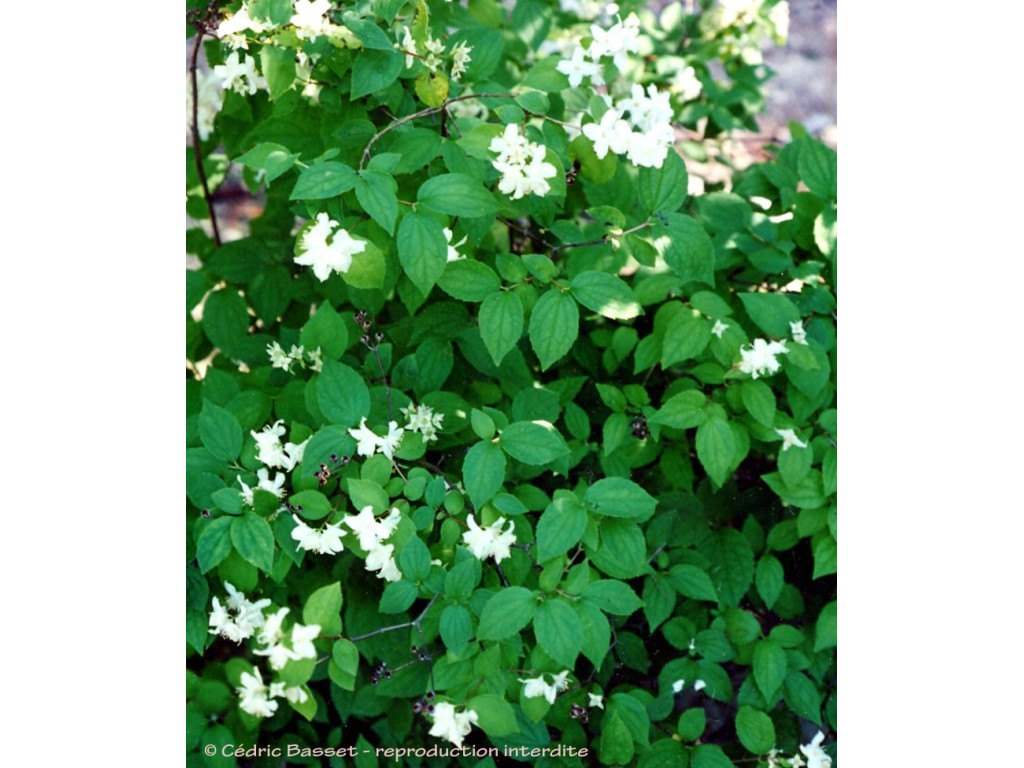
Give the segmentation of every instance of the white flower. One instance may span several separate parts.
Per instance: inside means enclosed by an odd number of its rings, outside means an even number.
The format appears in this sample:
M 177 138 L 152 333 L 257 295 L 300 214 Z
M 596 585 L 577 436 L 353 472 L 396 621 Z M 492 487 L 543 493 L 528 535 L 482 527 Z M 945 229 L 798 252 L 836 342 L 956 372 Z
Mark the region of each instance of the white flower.
M 604 709 L 603 703 L 604 699 L 603 695 L 588 693 L 588 707 L 592 708 L 595 707 L 599 708 Z
M 683 689 L 685 685 L 685 679 L 679 679 L 674 681 L 672 685 L 672 690 L 674 694 L 680 693 Z
M 451 78 L 457 80 L 466 70 L 466 66 L 471 60 L 470 52 L 472 51 L 472 47 L 467 45 L 466 41 L 461 41 L 454 46 L 451 52 L 453 57 L 453 65 L 451 71 Z
M 384 455 L 389 459 L 393 459 L 394 453 L 400 445 L 404 433 L 404 429 L 398 426 L 397 422 L 390 420 L 388 435 L 381 439 L 379 445 L 380 453 Z
M 305 626 L 297 623 L 292 627 L 291 638 L 292 649 L 297 659 L 306 658 L 316 658 L 316 650 L 312 641 L 318 637 L 320 632 L 320 626 L 315 624 Z
M 472 724 L 477 722 L 478 718 L 476 711 L 469 710 L 457 714 L 455 706 L 447 702 L 440 702 L 434 705 L 433 724 L 429 732 L 430 735 L 448 740 L 456 746 L 461 747 L 465 736 L 469 734 Z
M 694 682 L 694 691 L 700 691 L 706 687 L 705 681 L 699 679 Z
M 261 20 L 250 18 L 248 6 L 244 1 L 237 13 L 221 21 L 217 29 L 217 36 L 233 49 L 247 49 L 247 40 L 243 32 L 250 30 L 257 33 L 263 32 L 265 28 Z
M 231 621 L 230 617 L 226 608 L 221 605 L 218 598 L 215 595 L 212 599 L 212 608 L 209 618 L 210 634 L 221 634 L 223 627 Z
M 296 29 L 297 36 L 301 39 L 312 39 L 323 33 L 330 22 L 323 16 L 331 6 L 330 0 L 294 0 L 294 14 L 289 21 Z
M 291 660 L 300 658 L 288 648 L 282 644 L 277 643 L 265 648 L 254 651 L 255 655 L 267 656 L 270 668 L 274 670 L 281 670 Z
M 636 14 L 632 14 L 624 21 L 618 22 L 606 31 L 595 24 L 591 26 L 592 43 L 589 48 L 589 52 L 592 59 L 597 60 L 603 56 L 611 56 L 617 68 L 621 71 L 626 66 L 626 54 L 630 52 L 635 53 L 639 51 L 639 20 Z
M 252 636 L 256 630 L 264 625 L 265 619 L 261 610 L 270 605 L 270 599 L 263 599 L 254 603 L 247 600 L 244 594 L 235 589 L 230 583 L 224 582 L 229 596 L 225 601 L 227 605 L 222 607 L 217 597 L 213 597 L 213 609 L 209 617 L 210 633 L 220 635 L 237 643 Z M 236 615 L 232 618 L 228 611 L 234 611 Z
M 256 63 L 254 58 L 240 53 L 236 50 L 226 58 L 224 64 L 215 66 L 213 71 L 223 84 L 225 90 L 230 89 L 242 95 L 250 95 L 255 94 L 256 90 L 264 84 L 263 80 L 256 71 Z
M 437 441 L 437 430 L 441 428 L 445 414 L 435 414 L 430 406 L 410 404 L 411 405 L 400 409 L 407 421 L 404 429 L 421 432 L 425 442 Z
M 790 322 L 791 335 L 795 343 L 801 344 L 807 346 L 806 333 L 802 320 L 799 320 L 794 322 Z
M 285 617 L 290 610 L 287 606 L 279 609 L 276 613 L 266 617 L 266 621 L 257 638 L 259 642 L 266 645 L 270 645 L 278 643 L 284 636 L 282 628 L 282 624 Z
M 291 537 L 298 542 L 297 547 L 307 551 L 314 550 L 319 550 L 320 538 L 319 532 L 311 528 L 303 521 L 293 514 L 292 516 L 296 524 L 291 533 Z
M 297 547 L 307 551 L 311 551 L 321 554 L 337 554 L 345 549 L 340 539 L 348 533 L 341 529 L 340 523 L 328 524 L 320 531 L 311 528 L 303 521 L 293 514 L 296 526 L 291 533 L 291 537 L 298 542 Z
M 369 457 L 374 455 L 379 444 L 379 437 L 366 427 L 366 418 L 363 416 L 357 428 L 350 428 L 348 431 L 351 436 L 357 440 L 357 453 L 362 456 Z
M 783 452 L 794 446 L 801 448 L 806 448 L 807 444 L 799 439 L 793 429 L 774 429 L 783 438 Z
M 830 756 L 820 747 L 825 737 L 823 733 L 819 730 L 809 745 L 800 745 L 800 750 L 807 758 L 807 768 L 831 768 L 832 762 Z
M 408 27 L 403 27 L 404 36 L 401 43 L 396 45 L 397 49 L 406 51 L 405 60 L 405 67 L 408 68 L 412 67 L 415 61 L 417 49 L 414 39 Z
M 367 243 L 353 239 L 345 229 L 333 230 L 340 225 L 324 213 L 318 213 L 314 226 L 305 232 L 301 239 L 300 246 L 305 251 L 293 259 L 296 264 L 313 267 L 314 274 L 320 282 L 327 280 L 333 272 L 346 273 L 351 265 L 353 255 L 363 252 Z M 326 241 L 333 231 L 331 242 Z
M 508 521 L 509 526 L 508 531 L 501 531 L 506 521 L 504 517 L 500 517 L 496 522 L 486 528 L 480 528 L 471 512 L 467 519 L 469 530 L 463 534 L 464 542 L 473 555 L 481 560 L 493 556 L 496 564 L 510 556 L 510 547 L 515 541 L 513 521 Z
M 778 342 L 774 341 L 770 342 L 759 338 L 754 341 L 751 350 L 740 348 L 741 360 L 738 367 L 741 372 L 751 374 L 753 379 L 757 379 L 759 375 L 774 374 L 781 367 L 776 355 L 789 353 L 784 341 Z
M 695 69 L 691 66 L 688 66 L 679 70 L 669 83 L 670 91 L 679 94 L 683 102 L 689 101 L 697 98 L 700 94 L 702 90 L 702 84 L 696 75 Z
M 802 768 L 807 765 L 801 756 L 798 754 L 793 756 L 790 760 L 790 768 Z
M 269 469 L 262 468 L 257 471 L 259 482 L 257 487 L 270 493 L 280 499 L 283 495 L 283 486 L 285 481 L 285 477 L 283 473 L 276 473 L 272 481 L 269 476 Z
M 290 356 L 286 353 L 276 340 L 267 346 L 267 353 L 273 368 L 279 368 L 288 371 L 293 361 Z
M 240 677 L 241 686 L 236 689 L 240 696 L 240 706 L 243 711 L 258 717 L 270 717 L 276 712 L 278 704 L 268 696 L 269 690 L 263 682 L 259 669 L 255 668 L 253 675 L 243 671 Z
M 717 320 L 711 331 L 711 333 L 715 335 L 719 338 L 721 338 L 723 334 L 730 326 L 721 322 L 721 320 Z
M 282 466 L 285 470 L 290 471 L 298 464 L 302 461 L 305 448 L 309 441 L 309 437 L 308 439 L 297 445 L 291 442 L 285 444 L 283 450 L 285 456 L 282 462 Z
M 562 59 L 557 66 L 558 71 L 568 76 L 570 87 L 579 88 L 584 77 L 591 77 L 595 85 L 603 85 L 602 70 L 601 65 L 592 61 L 585 61 L 584 57 L 589 54 L 578 44 L 573 51 L 571 59 Z
M 250 433 L 256 441 L 258 452 L 258 460 L 268 466 L 277 468 L 282 467 L 287 460 L 283 451 L 280 439 L 284 434 L 283 420 L 278 420 L 272 425 L 265 426 L 263 430 L 259 432 L 251 431 Z
M 624 154 L 630 146 L 632 138 L 632 131 L 628 123 L 622 119 L 619 111 L 610 108 L 604 114 L 600 122 L 588 124 L 582 127 L 583 134 L 593 142 L 596 156 L 601 160 L 605 157 L 609 149 L 616 154 Z
M 393 557 L 394 546 L 390 544 L 384 545 L 377 544 L 369 551 L 365 563 L 365 570 L 372 572 L 378 572 L 377 577 L 390 582 L 398 581 L 403 577 Z
M 311 369 L 315 372 L 321 372 L 323 364 L 322 351 L 319 345 L 315 350 L 307 353 Z
M 342 530 L 340 522 L 334 524 L 327 524 L 320 533 L 320 540 L 318 552 L 322 554 L 336 554 L 344 550 L 341 538 L 348 533 Z
M 448 244 L 447 249 L 447 263 L 465 259 L 465 255 L 458 253 L 460 252 L 456 249 L 467 241 L 467 237 L 464 236 L 460 241 L 452 245 L 453 231 L 446 227 L 442 229 Z
M 498 186 L 499 191 L 510 196 L 514 199 L 519 199 L 528 194 L 543 196 L 550 190 L 550 184 L 545 180 L 556 175 L 557 171 L 553 165 L 545 161 L 546 149 L 543 145 L 530 142 L 519 133 L 518 125 L 510 122 L 501 136 L 494 137 L 489 145 L 489 150 L 498 153 L 498 158 L 492 162 L 495 169 L 502 173 Z
M 343 521 L 358 537 L 360 547 L 368 552 L 376 547 L 379 543 L 390 535 L 393 530 L 377 520 L 374 516 L 372 506 L 365 506 L 358 515 L 347 515 Z
M 527 679 L 520 679 L 519 681 L 525 683 L 524 694 L 525 698 L 533 698 L 542 697 L 546 698 L 549 704 L 553 705 L 559 691 L 568 689 L 568 681 L 569 669 L 562 672 L 553 676 L 553 683 L 550 684 L 545 681 L 543 674 L 537 678 Z
M 772 8 L 769 14 L 769 20 L 774 28 L 774 42 L 779 46 L 784 46 L 788 38 L 790 21 L 790 10 L 788 1 L 784 0 Z
M 284 689 L 284 695 L 289 702 L 297 704 L 305 703 L 308 699 L 308 695 L 302 687 L 297 686 Z

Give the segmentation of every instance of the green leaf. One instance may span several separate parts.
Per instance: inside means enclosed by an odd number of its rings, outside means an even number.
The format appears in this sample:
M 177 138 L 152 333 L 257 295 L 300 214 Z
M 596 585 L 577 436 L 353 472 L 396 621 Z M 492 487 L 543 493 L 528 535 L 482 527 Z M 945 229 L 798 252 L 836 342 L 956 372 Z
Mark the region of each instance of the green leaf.
M 634 746 L 633 739 L 628 729 L 618 713 L 614 713 L 602 721 L 599 748 L 600 761 L 607 765 L 628 765 L 634 756 Z
M 772 639 L 762 639 L 755 644 L 753 656 L 753 668 L 755 680 L 765 699 L 769 704 L 773 704 L 776 700 L 787 673 L 787 659 L 785 651 L 778 642 Z
M 343 320 L 328 302 L 324 302 L 302 328 L 300 335 L 300 343 L 307 352 L 313 352 L 317 347 L 321 349 L 323 359 L 327 360 L 340 357 L 348 345 L 347 331 Z
M 415 90 L 421 101 L 429 107 L 440 107 L 448 97 L 449 89 L 449 80 L 444 74 L 422 71 L 417 76 L 415 83 Z
M 491 737 L 499 737 L 517 733 L 519 729 L 516 719 L 515 712 L 510 704 L 503 697 L 490 693 L 485 693 L 476 696 L 467 703 L 467 709 L 477 713 L 477 720 L 475 724 Z
M 786 297 L 777 293 L 741 293 L 740 298 L 748 315 L 755 324 L 763 331 L 770 336 L 779 337 L 788 337 L 790 333 L 790 323 L 800 320 L 800 311 L 795 304 Z
M 358 178 L 353 170 L 345 164 L 335 161 L 327 161 L 315 164 L 303 169 L 289 199 L 296 200 L 325 199 L 335 197 L 354 188 L 357 182 Z
M 397 240 L 397 247 L 399 259 L 406 274 L 423 295 L 428 295 L 433 286 L 445 271 L 447 255 L 447 244 L 441 224 L 429 215 L 412 212 L 404 217 L 398 229 Z
M 654 416 L 647 419 L 651 423 L 661 424 L 672 428 L 683 429 L 699 426 L 706 420 L 707 416 L 706 410 L 707 400 L 706 396 L 698 390 L 685 390 L 674 395 L 664 402 L 662 406 Z
M 582 271 L 570 281 L 570 289 L 573 297 L 582 305 L 608 318 L 622 320 L 631 319 L 644 313 L 628 285 L 618 277 L 604 272 L 592 271 Z
M 715 256 L 713 243 L 702 227 L 691 217 L 676 213 L 670 213 L 662 216 L 666 224 L 654 224 L 652 232 L 655 243 L 669 267 L 686 282 L 699 281 L 714 286 Z
M 272 102 L 291 89 L 295 82 L 296 72 L 294 50 L 264 44 L 260 49 L 261 68 L 263 76 L 266 80 L 270 99 Z
M 776 409 L 776 401 L 775 396 L 770 387 L 762 381 L 747 380 L 740 383 L 740 393 L 743 404 L 754 419 L 765 426 L 773 427 Z
M 499 443 L 506 453 L 522 463 L 534 465 L 545 465 L 569 454 L 569 449 L 560 433 L 551 424 L 541 421 L 515 422 L 501 431 Z
M 351 93 L 351 100 L 355 101 L 363 96 L 383 90 L 393 83 L 401 73 L 404 63 L 404 56 L 393 50 L 364 50 L 355 56 L 352 70 Z
M 695 445 L 698 457 L 707 472 L 718 486 L 722 486 L 730 474 L 735 456 L 735 443 L 732 431 L 727 420 L 720 416 L 714 415 L 697 428 Z
M 699 311 L 683 308 L 669 322 L 664 333 L 662 360 L 662 366 L 666 368 L 677 363 L 697 357 L 706 347 L 711 337 L 711 324 Z
M 464 301 L 481 302 L 501 288 L 501 282 L 497 274 L 488 266 L 472 259 L 468 258 L 448 263 L 443 274 L 437 282 L 440 288 L 454 298 Z
M 522 335 L 524 323 L 524 314 L 522 302 L 513 291 L 497 291 L 486 297 L 481 306 L 479 317 L 480 335 L 495 365 L 500 365 L 506 354 L 514 348 Z
M 706 728 L 706 715 L 703 709 L 698 707 L 694 707 L 684 711 L 680 716 L 677 723 L 677 732 L 683 741 L 695 741 L 702 736 Z
M 671 586 L 671 581 L 665 574 L 656 574 L 645 579 L 642 597 L 644 604 L 644 613 L 651 633 L 672 615 L 676 602 L 676 595 Z
M 537 609 L 537 601 L 534 593 L 524 587 L 512 586 L 504 589 L 488 600 L 481 612 L 477 636 L 481 640 L 504 640 L 518 633 L 532 621 Z
M 199 431 L 204 447 L 217 459 L 228 461 L 236 459 L 241 451 L 243 438 L 242 430 L 236 418 L 230 411 L 215 404 L 209 400 L 205 400 L 199 418 Z
M 355 644 L 346 639 L 337 639 L 332 648 L 332 661 L 337 670 L 336 674 L 331 674 L 331 680 L 340 687 L 350 691 L 355 689 L 355 679 L 359 662 L 359 653 Z
M 695 747 L 691 754 L 690 763 L 690 768 L 734 768 L 734 764 L 725 753 L 722 748 L 715 744 L 703 744 Z
M 602 579 L 591 583 L 582 592 L 582 598 L 591 602 L 605 612 L 627 617 L 642 607 L 643 603 L 629 586 L 622 581 Z
M 826 533 L 815 543 L 813 551 L 814 560 L 813 579 L 836 573 L 837 569 L 837 545 L 836 541 L 830 534 Z
M 332 510 L 330 501 L 321 492 L 308 489 L 291 495 L 289 501 L 302 517 L 309 520 L 317 520 L 328 516 Z
M 584 497 L 584 501 L 592 511 L 603 516 L 636 518 L 640 520 L 647 520 L 653 513 L 658 502 L 635 482 L 622 478 L 610 477 L 599 480 L 588 488 Z
M 264 572 L 269 573 L 273 565 L 273 556 L 275 547 L 273 531 L 265 519 L 251 512 L 247 512 L 243 515 L 235 518 L 231 525 L 231 539 L 235 548 L 244 559 Z
M 600 525 L 600 546 L 591 555 L 592 563 L 605 573 L 614 578 L 625 579 L 634 578 L 649 572 L 645 539 L 639 527 L 634 521 L 621 518 L 604 518 Z
M 249 315 L 245 300 L 235 291 L 228 288 L 214 291 L 208 295 L 204 306 L 201 324 L 203 330 L 213 345 L 232 355 L 244 342 L 248 335 L 249 323 Z
M 637 192 L 641 207 L 648 215 L 659 212 L 667 213 L 677 211 L 682 205 L 688 193 L 688 175 L 685 164 L 682 159 L 674 150 L 670 150 L 660 168 L 643 167 L 639 168 L 637 178 Z
M 357 181 L 355 188 L 356 197 L 363 209 L 389 234 L 393 235 L 398 213 L 398 204 L 396 195 L 397 185 L 394 179 L 388 174 L 381 171 L 367 169 L 360 172 Z
M 440 618 L 439 627 L 441 638 L 450 653 L 459 654 L 472 637 L 472 624 L 471 617 L 467 609 L 460 605 L 448 605 L 442 613 Z
M 837 152 L 818 141 L 811 139 L 805 139 L 800 149 L 798 159 L 799 172 L 810 191 L 816 196 L 833 200 L 837 200 Z
M 738 530 L 731 528 L 722 528 L 717 531 L 713 540 L 705 553 L 711 561 L 711 572 L 719 599 L 728 606 L 735 607 L 739 604 L 753 580 L 755 568 L 753 551 L 746 537 Z
M 414 584 L 404 579 L 399 581 L 388 583 L 383 592 L 379 606 L 380 613 L 387 614 L 401 613 L 408 609 L 415 601 L 418 595 L 418 589 Z
M 272 182 L 292 168 L 300 155 L 291 153 L 285 146 L 270 142 L 266 142 L 257 145 L 240 156 L 234 158 L 233 162 L 241 164 L 258 171 L 263 171 L 264 178 L 268 184 Z
M 687 564 L 680 564 L 672 567 L 670 571 L 671 583 L 680 594 L 691 599 L 718 602 L 718 596 L 710 576 L 698 566 Z
M 815 653 L 829 648 L 836 647 L 837 643 L 837 601 L 832 601 L 823 608 L 816 623 L 814 649 Z
M 480 580 L 482 573 L 482 568 L 479 560 L 474 557 L 466 559 L 452 568 L 445 577 L 445 594 L 454 601 L 464 602 L 469 599 Z
M 821 695 L 812 681 L 802 673 L 794 670 L 787 675 L 784 684 L 784 700 L 786 704 L 795 714 L 821 726 Z
M 772 554 L 764 554 L 758 562 L 755 574 L 755 585 L 766 605 L 770 610 L 781 593 L 784 583 L 784 574 L 782 564 Z
M 343 596 L 340 582 L 333 582 L 314 591 L 305 602 L 302 615 L 303 624 L 309 625 L 313 624 L 320 625 L 320 635 L 339 635 L 342 631 L 341 611 L 343 603 Z
M 379 484 L 371 480 L 355 479 L 348 479 L 346 485 L 346 489 L 353 506 L 358 510 L 370 505 L 379 514 L 388 509 L 389 505 L 389 497 Z
M 415 128 L 402 134 L 388 150 L 401 156 L 393 171 L 397 174 L 406 174 L 420 171 L 442 152 L 442 140 L 437 131 L 425 128 Z
M 557 498 L 547 507 L 537 523 L 536 532 L 537 549 L 536 554 L 538 561 L 543 562 L 564 553 L 579 541 L 586 527 L 588 519 L 585 510 L 575 497 L 563 496 Z
M 354 370 L 335 360 L 325 359 L 317 381 L 316 389 L 317 403 L 323 414 L 330 422 L 348 427 L 353 427 L 360 423 L 361 418 L 369 414 L 371 405 L 369 391 L 362 377 Z
M 401 573 L 408 579 L 414 582 L 426 580 L 431 568 L 431 555 L 425 543 L 418 536 L 414 536 L 406 542 L 399 555 L 398 562 Z
M 501 208 L 493 196 L 478 180 L 460 173 L 450 173 L 432 177 L 419 188 L 418 199 L 424 206 L 445 214 L 463 217 L 479 217 L 495 213 Z
M 474 506 L 479 509 L 499 492 L 505 479 L 506 461 L 504 453 L 496 444 L 489 442 L 478 442 L 470 449 L 463 465 L 463 477 L 466 490 Z
M 234 518 L 226 516 L 212 520 L 205 526 L 196 543 L 196 556 L 201 573 L 205 573 L 217 565 L 227 557 L 231 550 L 230 528 Z
M 537 610 L 534 622 L 534 631 L 538 642 L 542 649 L 558 663 L 572 670 L 583 641 L 583 627 L 580 619 L 569 603 L 559 597 L 543 602 Z
M 737 734 L 742 745 L 753 754 L 759 755 L 767 753 L 775 744 L 776 736 L 773 723 L 768 715 L 749 706 L 739 706 L 736 717 L 736 724 Z
M 542 295 L 535 305 L 530 319 L 529 334 L 531 345 L 541 364 L 542 370 L 546 370 L 555 362 L 569 352 L 576 340 L 579 329 L 579 313 L 576 301 L 570 295 L 552 288 Z

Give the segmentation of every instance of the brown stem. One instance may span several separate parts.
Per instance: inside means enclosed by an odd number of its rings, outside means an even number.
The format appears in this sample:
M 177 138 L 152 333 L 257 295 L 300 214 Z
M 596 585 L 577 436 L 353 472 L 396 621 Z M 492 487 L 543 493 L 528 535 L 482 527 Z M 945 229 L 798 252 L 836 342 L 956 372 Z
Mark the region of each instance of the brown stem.
M 206 204 L 211 222 L 214 240 L 217 247 L 222 245 L 211 193 L 203 164 L 201 148 L 201 142 L 198 127 L 198 89 L 197 70 L 199 49 L 204 35 L 208 30 L 207 24 L 211 13 L 217 6 L 213 2 L 207 9 L 204 18 L 196 25 L 197 31 L 195 42 L 190 59 L 189 71 L 191 80 L 192 100 L 192 112 L 191 129 L 196 166 L 201 183 Z

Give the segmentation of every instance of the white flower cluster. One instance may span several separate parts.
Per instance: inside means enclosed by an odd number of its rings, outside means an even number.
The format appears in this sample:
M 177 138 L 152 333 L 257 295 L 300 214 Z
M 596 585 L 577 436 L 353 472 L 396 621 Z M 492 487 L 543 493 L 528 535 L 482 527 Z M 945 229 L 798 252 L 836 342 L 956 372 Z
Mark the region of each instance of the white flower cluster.
M 669 101 L 670 93 L 658 91 L 655 85 L 649 85 L 646 91 L 639 84 L 633 84 L 629 96 L 621 99 L 606 111 L 599 122 L 586 124 L 582 129 L 585 136 L 593 141 L 595 153 L 598 158 L 604 158 L 609 150 L 617 154 L 625 154 L 635 166 L 661 167 L 675 138 L 671 122 L 674 113 Z
M 568 679 L 570 670 L 566 670 L 556 675 L 552 675 L 553 683 L 547 683 L 543 674 L 539 677 L 526 679 L 519 679 L 520 682 L 525 683 L 523 694 L 526 698 L 544 697 L 552 706 L 555 702 L 558 692 L 566 690 L 569 686 Z
M 609 24 L 619 11 L 619 4 L 612 2 L 604 2 L 600 0 L 559 0 L 559 4 L 563 12 L 570 13 L 584 20 L 595 20 L 601 24 Z
M 387 516 L 378 521 L 375 517 L 371 506 L 366 506 L 356 515 L 345 516 L 344 523 L 357 535 L 360 547 L 367 552 L 365 567 L 366 571 L 377 572 L 377 577 L 390 582 L 399 581 L 402 575 L 394 559 L 394 545 L 384 543 L 396 530 L 401 520 L 401 512 L 397 507 L 393 508 Z
M 508 531 L 502 530 L 506 522 L 505 517 L 499 517 L 496 522 L 485 528 L 481 528 L 471 512 L 467 519 L 469 530 L 463 534 L 465 544 L 472 554 L 480 560 L 484 560 L 488 557 L 493 557 L 496 564 L 511 556 L 510 548 L 516 541 L 514 533 L 514 522 L 508 521 Z
M 683 102 L 691 101 L 699 96 L 703 87 L 701 81 L 697 78 L 695 69 L 691 66 L 683 66 L 678 69 L 673 77 L 669 82 L 669 91 L 680 95 Z
M 236 50 L 225 59 L 225 63 L 214 67 L 212 72 L 219 80 L 225 90 L 230 89 L 242 95 L 254 95 L 259 88 L 266 88 L 266 81 L 256 70 L 256 59 Z
M 428 33 L 422 48 L 418 46 L 408 27 L 402 27 L 402 41 L 394 46 L 401 52 L 405 53 L 405 68 L 412 68 L 416 58 L 420 58 L 427 69 L 435 74 L 441 67 L 441 56 L 444 52 L 444 43 Z M 454 45 L 449 52 L 453 61 L 450 74 L 452 79 L 457 80 L 465 73 L 467 65 L 471 60 L 471 53 L 473 48 L 464 41 L 460 41 Z
M 437 441 L 437 430 L 441 428 L 445 414 L 435 414 L 432 408 L 422 404 L 418 406 L 414 403 L 400 409 L 407 421 L 404 429 L 420 432 L 423 436 L 424 442 Z
M 294 0 L 293 8 L 294 13 L 290 20 L 290 24 L 295 27 L 297 36 L 304 40 L 311 40 L 321 35 L 330 34 L 333 25 L 325 15 L 331 7 L 331 0 Z
M 280 499 L 283 495 L 283 486 L 285 481 L 285 477 L 283 473 L 275 473 L 273 479 L 270 478 L 269 469 L 265 468 L 260 468 L 257 472 L 258 483 L 256 488 L 251 488 L 242 480 L 240 476 L 236 477 L 242 488 L 241 492 L 243 501 L 247 506 L 254 506 L 254 500 L 253 495 L 255 490 L 260 489 L 265 490 Z
M 782 451 L 784 452 L 793 446 L 801 448 L 806 448 L 808 444 L 800 440 L 793 429 L 774 429 L 783 439 L 783 444 Z
M 763 339 L 755 339 L 750 350 L 740 347 L 741 360 L 738 367 L 741 372 L 751 374 L 752 378 L 756 379 L 761 375 L 777 373 L 781 365 L 777 358 L 778 354 L 788 354 L 789 350 L 785 347 L 785 341 L 773 341 L 769 342 Z
M 685 679 L 680 679 L 673 682 L 672 687 L 673 694 L 679 694 L 685 687 Z M 705 681 L 699 679 L 694 682 L 693 687 L 695 691 L 703 690 L 706 686 Z
M 340 528 L 340 523 L 332 524 L 326 524 L 322 529 L 314 529 L 309 526 L 297 516 L 293 514 L 293 519 L 296 523 L 296 527 L 291 531 L 291 538 L 297 542 L 297 548 L 321 554 L 337 554 L 345 549 L 340 539 L 348 533 Z
M 513 200 L 519 199 L 529 194 L 535 194 L 541 197 L 545 196 L 550 189 L 550 184 L 545 180 L 555 176 L 558 172 L 552 164 L 545 162 L 546 147 L 530 141 L 520 134 L 518 125 L 511 123 L 506 126 L 503 134 L 491 140 L 489 150 L 498 154 L 498 158 L 492 161 L 493 165 L 503 175 L 497 187 L 502 193 L 510 195 Z
M 366 242 L 353 239 L 345 229 L 337 229 L 340 225 L 325 213 L 318 213 L 314 225 L 302 234 L 299 245 L 303 252 L 293 259 L 297 265 L 312 266 L 314 274 L 320 282 L 328 280 L 332 272 L 346 273 L 351 265 L 353 255 L 363 252 L 366 248 Z
M 260 432 L 251 431 L 250 433 L 256 441 L 259 461 L 271 468 L 281 468 L 290 472 L 302 461 L 305 448 L 309 440 L 304 441 L 300 444 L 289 442 L 282 445 L 281 440 L 285 433 L 282 420 L 278 420 L 272 425 L 268 425 Z
M 439 702 L 434 705 L 433 718 L 433 724 L 428 734 L 433 736 L 446 739 L 457 747 L 461 747 L 465 736 L 469 734 L 473 723 L 477 722 L 478 716 L 475 711 L 469 710 L 459 713 L 454 705 L 448 702 Z
M 249 13 L 248 3 L 243 2 L 241 6 L 237 12 L 221 21 L 217 30 L 218 37 L 234 50 L 243 49 L 248 51 L 248 40 L 245 33 L 249 31 L 259 34 L 272 29 L 276 26 L 268 21 L 252 18 Z
M 831 768 L 832 763 L 831 758 L 821 747 L 825 737 L 823 732 L 819 731 L 808 745 L 800 745 L 800 750 L 807 759 L 806 764 L 806 768 Z M 790 762 L 793 767 L 797 765 L 795 760 Z
M 263 626 L 266 620 L 262 612 L 272 602 L 267 598 L 252 603 L 230 583 L 224 582 L 228 596 L 223 607 L 215 595 L 212 600 L 212 608 L 209 617 L 210 634 L 216 634 L 238 643 L 254 634 L 255 630 Z
M 738 55 L 747 65 L 758 65 L 764 62 L 759 45 L 765 37 L 771 37 L 777 46 L 785 45 L 788 37 L 789 27 L 789 4 L 784 0 L 771 6 L 764 0 L 720 0 L 717 4 L 701 17 L 699 25 L 701 33 L 706 39 L 718 38 L 720 42 L 727 42 L 724 53 L 729 56 Z
M 267 353 L 273 368 L 279 368 L 289 372 L 292 365 L 297 364 L 302 368 L 306 368 L 307 360 L 311 369 L 315 372 L 321 372 L 323 363 L 322 351 L 319 346 L 314 350 L 307 353 L 301 345 L 293 345 L 287 353 L 276 340 L 267 346 Z
M 308 699 L 308 695 L 303 687 L 297 686 L 287 687 L 285 682 L 274 682 L 268 686 L 264 683 L 259 669 L 255 667 L 253 675 L 243 671 L 240 677 L 241 686 L 236 689 L 240 697 L 240 709 L 256 717 L 270 717 L 278 710 L 278 702 L 273 699 L 277 697 L 283 697 L 292 702 L 298 704 L 304 703 Z
M 197 82 L 198 104 L 196 109 L 197 125 L 200 139 L 204 141 L 208 139 L 214 128 L 214 120 L 223 105 L 224 97 L 224 91 L 221 79 L 215 74 L 196 71 Z M 191 130 L 193 111 L 193 97 L 191 77 L 186 76 L 186 127 Z
M 394 454 L 400 445 L 405 430 L 394 421 L 390 421 L 388 435 L 382 438 L 366 427 L 366 418 L 362 417 L 358 428 L 351 428 L 347 431 L 357 442 L 357 454 L 368 458 L 378 452 L 390 459 L 394 459 Z
M 282 670 L 289 660 L 300 660 L 306 658 L 316 658 L 316 651 L 312 641 L 319 636 L 321 627 L 315 624 L 304 626 L 298 623 L 293 625 L 290 635 L 283 631 L 282 622 L 291 609 L 284 607 L 266 619 L 257 639 L 264 647 L 253 652 L 257 655 L 267 656 L 270 668 L 274 670 Z
M 634 14 L 630 14 L 625 21 L 618 21 L 607 30 L 596 24 L 591 26 L 591 42 L 586 49 L 577 43 L 570 58 L 560 61 L 557 66 L 558 71 L 568 76 L 570 87 L 579 88 L 584 78 L 590 78 L 592 85 L 596 87 L 605 84 L 601 59 L 609 56 L 620 71 L 625 67 L 628 53 L 637 53 L 639 49 L 639 18 Z

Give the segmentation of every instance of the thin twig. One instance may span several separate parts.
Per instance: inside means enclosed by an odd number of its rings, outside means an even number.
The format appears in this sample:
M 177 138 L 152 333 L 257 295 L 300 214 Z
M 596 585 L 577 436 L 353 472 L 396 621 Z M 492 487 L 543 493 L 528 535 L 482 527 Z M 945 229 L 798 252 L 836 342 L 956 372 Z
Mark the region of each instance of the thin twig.
M 211 222 L 214 240 L 217 247 L 222 245 L 211 193 L 202 160 L 201 143 L 198 127 L 198 104 L 199 100 L 197 72 L 198 56 L 203 37 L 208 30 L 208 24 L 211 12 L 216 9 L 216 3 L 210 3 L 203 18 L 195 24 L 197 32 L 195 42 L 190 59 L 189 71 L 190 75 L 192 95 L 192 113 L 191 128 L 196 167 L 201 183 L 204 197 Z

